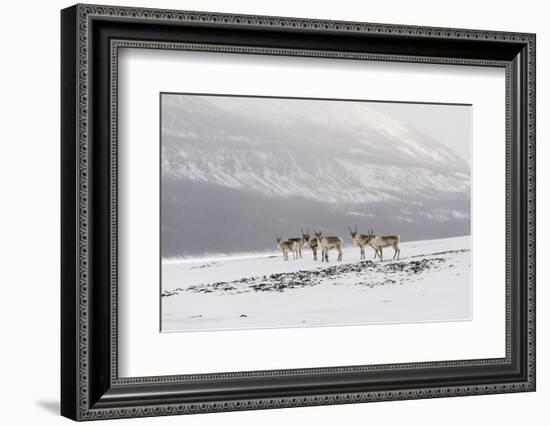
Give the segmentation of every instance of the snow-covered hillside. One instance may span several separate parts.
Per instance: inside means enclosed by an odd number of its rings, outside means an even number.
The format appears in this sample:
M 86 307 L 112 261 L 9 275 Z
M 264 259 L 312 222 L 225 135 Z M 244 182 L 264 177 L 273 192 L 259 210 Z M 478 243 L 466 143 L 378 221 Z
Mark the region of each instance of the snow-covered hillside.
M 311 251 L 304 249 L 303 259 L 284 261 L 280 253 L 266 253 L 231 257 L 201 258 L 162 262 L 162 331 L 177 331 L 309 326 L 430 321 L 457 321 L 470 320 L 472 315 L 471 294 L 471 253 L 470 236 L 447 239 L 401 243 L 401 260 L 372 260 L 373 250 L 367 250 L 367 260 L 359 261 L 359 249 L 349 245 L 345 248 L 343 262 L 335 262 L 335 253 L 331 253 L 331 263 L 313 262 Z M 391 259 L 393 249 L 385 249 L 385 259 Z
M 359 203 L 406 199 L 429 199 L 469 191 L 470 183 L 469 167 L 458 155 L 431 137 L 420 133 L 363 102 L 330 102 L 297 100 L 191 96 L 167 96 L 163 97 L 162 138 L 162 169 L 165 176 L 199 182 L 206 182 L 234 189 L 245 189 L 266 195 L 287 197 L 296 196 L 312 200 L 334 203 Z
M 460 149 L 469 146 L 471 137 L 469 122 L 442 134 L 426 134 L 414 129 L 422 105 L 401 105 L 400 115 L 392 115 L 382 103 L 164 94 L 162 98 L 161 125 L 161 189 L 162 257 L 194 256 L 210 252 L 225 253 L 268 250 L 272 246 L 275 235 L 297 236 L 301 228 L 313 228 L 337 235 L 347 235 L 348 226 L 358 225 L 362 229 L 373 229 L 378 233 L 400 233 L 407 240 L 434 239 L 470 234 L 470 166 L 448 140 L 455 138 Z M 431 106 L 447 110 L 449 124 L 469 111 L 463 106 Z M 422 122 L 429 122 L 431 115 L 424 113 Z M 235 239 L 240 241 L 238 249 L 233 246 Z

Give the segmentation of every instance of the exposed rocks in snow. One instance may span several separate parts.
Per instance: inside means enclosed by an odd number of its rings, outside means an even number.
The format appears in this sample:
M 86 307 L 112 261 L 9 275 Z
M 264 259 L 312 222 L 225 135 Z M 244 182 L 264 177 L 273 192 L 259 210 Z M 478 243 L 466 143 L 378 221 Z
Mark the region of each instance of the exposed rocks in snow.
M 341 264 L 335 264 L 326 267 L 322 266 L 314 269 L 243 278 L 237 280 L 200 284 L 163 292 L 162 297 L 168 297 L 186 292 L 203 293 L 236 294 L 251 292 L 282 292 L 294 289 L 320 285 L 325 283 L 333 285 L 354 285 L 372 288 L 376 286 L 399 285 L 414 282 L 417 276 L 440 270 L 444 268 L 454 268 L 457 257 L 470 252 L 466 249 L 452 250 L 425 255 L 412 256 L 407 259 L 383 262 L 366 260 L 355 263 Z

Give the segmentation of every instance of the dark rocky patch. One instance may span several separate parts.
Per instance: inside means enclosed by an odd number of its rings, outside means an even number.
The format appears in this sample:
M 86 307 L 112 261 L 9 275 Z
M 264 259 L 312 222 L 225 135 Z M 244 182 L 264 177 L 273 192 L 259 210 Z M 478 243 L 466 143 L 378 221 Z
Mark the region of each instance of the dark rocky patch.
M 357 285 L 372 288 L 376 286 L 394 285 L 401 285 L 414 282 L 417 276 L 444 268 L 455 267 L 455 264 L 446 264 L 452 254 L 463 254 L 470 250 L 454 250 L 419 256 L 412 256 L 407 259 L 397 261 L 377 262 L 366 260 L 350 264 L 335 264 L 331 266 L 314 269 L 244 278 L 237 280 L 194 285 L 186 289 L 180 288 L 162 293 L 162 297 L 167 297 L 186 292 L 232 294 L 251 292 L 282 292 L 293 289 L 314 286 L 327 282 L 333 285 Z M 346 282 L 352 277 L 351 283 Z M 424 259 L 415 260 L 420 257 Z

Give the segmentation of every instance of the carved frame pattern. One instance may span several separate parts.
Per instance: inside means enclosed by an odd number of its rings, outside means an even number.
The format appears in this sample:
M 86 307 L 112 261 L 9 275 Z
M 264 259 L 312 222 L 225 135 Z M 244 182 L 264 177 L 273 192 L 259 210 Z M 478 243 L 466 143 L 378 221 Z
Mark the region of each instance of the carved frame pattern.
M 78 23 L 77 70 L 77 177 L 78 181 L 77 208 L 77 322 L 78 326 L 77 399 L 76 419 L 82 420 L 163 415 L 364 402 L 527 391 L 535 390 L 535 90 L 535 38 L 534 34 L 347 22 L 164 10 L 78 5 L 76 9 Z M 296 28 L 316 31 L 383 34 L 388 36 L 397 35 L 425 38 L 500 41 L 524 44 L 527 48 L 527 127 L 528 179 L 526 187 L 528 243 L 527 250 L 527 292 L 528 296 L 527 349 L 527 381 L 474 386 L 456 386 L 371 392 L 331 393 L 320 395 L 231 400 L 199 403 L 170 403 L 138 407 L 94 408 L 90 401 L 89 378 L 89 262 L 89 198 L 89 115 L 90 87 L 89 81 L 90 27 L 91 19 L 113 17 L 133 20 L 249 26 L 263 28 Z M 140 384 L 282 375 L 327 374 L 346 371 L 368 371 L 393 369 L 500 364 L 510 362 L 511 318 L 509 307 L 510 297 L 510 268 L 508 259 L 510 252 L 510 168 L 511 156 L 509 141 L 512 130 L 509 125 L 510 112 L 511 70 L 508 62 L 467 59 L 299 50 L 142 41 L 138 40 L 111 40 L 111 47 L 111 177 L 111 289 L 111 337 L 112 341 L 111 380 L 113 384 Z M 506 358 L 427 363 L 382 365 L 354 367 L 329 367 L 321 369 L 285 370 L 189 376 L 170 376 L 135 378 L 119 378 L 117 372 L 117 209 L 117 132 L 116 128 L 118 49 L 122 47 L 211 51 L 245 54 L 290 55 L 386 61 L 439 63 L 504 67 L 506 71 L 507 148 L 506 183 L 507 201 L 506 324 Z

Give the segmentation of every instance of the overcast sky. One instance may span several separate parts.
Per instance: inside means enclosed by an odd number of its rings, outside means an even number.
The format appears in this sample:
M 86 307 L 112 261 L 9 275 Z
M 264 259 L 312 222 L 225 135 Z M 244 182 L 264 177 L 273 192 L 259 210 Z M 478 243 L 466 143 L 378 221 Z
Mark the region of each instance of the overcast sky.
M 451 149 L 469 165 L 471 166 L 472 125 L 472 105 L 418 104 L 369 102 L 369 106 L 376 110 L 389 115 L 400 121 L 407 126 L 427 135 L 432 137 L 440 143 Z

